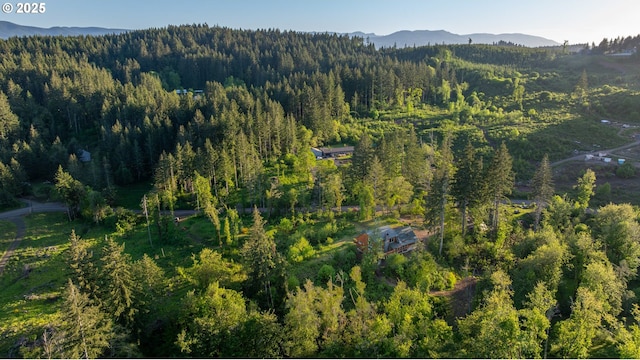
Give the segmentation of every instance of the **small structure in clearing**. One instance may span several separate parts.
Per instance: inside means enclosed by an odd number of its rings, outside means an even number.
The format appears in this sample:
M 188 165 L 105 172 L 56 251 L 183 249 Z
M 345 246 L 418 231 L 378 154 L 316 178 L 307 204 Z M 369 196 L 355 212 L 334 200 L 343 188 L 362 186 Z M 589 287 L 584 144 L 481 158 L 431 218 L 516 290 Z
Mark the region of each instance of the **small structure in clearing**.
M 385 257 L 394 253 L 403 254 L 415 250 L 418 241 L 417 237 L 412 228 L 408 226 L 395 228 L 388 226 L 383 226 L 376 229 L 364 232 L 355 238 L 354 241 L 357 247 L 360 252 L 370 249 L 371 243 L 371 239 L 376 237 L 382 239 L 382 248 Z

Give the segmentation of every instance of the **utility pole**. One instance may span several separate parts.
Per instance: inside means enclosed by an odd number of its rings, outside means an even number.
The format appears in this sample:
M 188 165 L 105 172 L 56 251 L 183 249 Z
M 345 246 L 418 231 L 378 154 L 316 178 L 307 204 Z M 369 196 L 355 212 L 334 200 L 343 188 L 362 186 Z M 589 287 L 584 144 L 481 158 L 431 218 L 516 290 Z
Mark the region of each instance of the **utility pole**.
M 150 227 L 148 213 L 147 200 L 146 193 L 143 197 L 143 204 L 142 202 L 143 207 L 143 211 L 146 219 L 147 225 L 148 234 L 150 245 L 151 246 L 153 246 L 150 232 Z

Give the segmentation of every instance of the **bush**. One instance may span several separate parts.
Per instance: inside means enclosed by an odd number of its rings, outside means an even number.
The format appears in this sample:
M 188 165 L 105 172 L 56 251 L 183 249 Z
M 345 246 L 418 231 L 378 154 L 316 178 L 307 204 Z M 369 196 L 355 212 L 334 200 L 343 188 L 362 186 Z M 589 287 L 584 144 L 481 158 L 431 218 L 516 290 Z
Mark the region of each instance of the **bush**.
M 386 260 L 386 265 L 383 271 L 386 277 L 391 277 L 403 279 L 404 270 L 407 260 L 405 256 L 400 254 L 395 254 L 395 253 L 388 256 Z
M 620 166 L 619 166 L 616 172 L 616 175 L 621 178 L 626 179 L 627 179 L 631 178 L 635 176 L 635 167 L 629 163 L 626 163 Z
M 344 271 L 348 273 L 352 267 L 356 265 L 357 261 L 357 258 L 354 245 L 351 245 L 335 253 L 333 256 L 332 262 L 335 267 Z
M 120 235 L 125 235 L 134 228 L 137 223 L 137 219 L 136 215 L 133 211 L 119 207 L 115 211 L 115 216 L 116 220 L 115 227 L 116 232 Z
M 287 286 L 289 290 L 291 290 L 295 289 L 300 286 L 300 282 L 298 278 L 294 275 L 292 275 L 288 277 L 287 282 Z
M 447 289 L 451 289 L 450 290 L 454 288 L 457 282 L 457 279 L 454 273 L 450 271 L 446 271 L 446 273 L 445 277 L 447 285 Z
M 598 200 L 602 203 L 606 203 L 610 201 L 611 195 L 611 186 L 609 182 L 608 182 L 604 184 L 596 187 L 594 199 Z
M 282 218 L 278 226 L 278 230 L 279 230 L 284 233 L 290 233 L 293 229 L 293 224 L 291 220 L 287 218 Z
M 290 247 L 288 253 L 288 257 L 291 262 L 301 262 L 314 256 L 315 252 L 314 248 L 309 244 L 308 240 L 304 237 L 300 237 L 298 241 Z
M 327 281 L 332 280 L 335 275 L 335 269 L 330 265 L 326 264 L 322 266 L 318 272 L 318 276 L 317 277 L 319 282 L 323 284 L 329 282 Z

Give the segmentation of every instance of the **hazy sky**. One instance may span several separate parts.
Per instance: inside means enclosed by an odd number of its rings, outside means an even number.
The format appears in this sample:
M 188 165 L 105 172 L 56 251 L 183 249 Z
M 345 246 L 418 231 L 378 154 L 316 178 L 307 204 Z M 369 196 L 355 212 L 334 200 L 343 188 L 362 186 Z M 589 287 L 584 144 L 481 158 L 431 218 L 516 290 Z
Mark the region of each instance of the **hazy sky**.
M 91 26 L 132 29 L 199 23 L 245 29 L 278 28 L 282 30 L 348 32 L 360 31 L 384 35 L 401 30 L 446 30 L 458 34 L 481 33 L 522 33 L 541 36 L 560 42 L 567 40 L 571 43 L 598 42 L 605 37 L 610 38 L 640 34 L 640 1 L 635 0 L 391 0 L 226 0 L 55 0 L 43 1 L 47 11 L 43 14 L 15 14 L 16 0 L 2 0 L 14 4 L 14 13 L 0 13 L 0 19 L 20 24 L 42 27 L 63 26 Z

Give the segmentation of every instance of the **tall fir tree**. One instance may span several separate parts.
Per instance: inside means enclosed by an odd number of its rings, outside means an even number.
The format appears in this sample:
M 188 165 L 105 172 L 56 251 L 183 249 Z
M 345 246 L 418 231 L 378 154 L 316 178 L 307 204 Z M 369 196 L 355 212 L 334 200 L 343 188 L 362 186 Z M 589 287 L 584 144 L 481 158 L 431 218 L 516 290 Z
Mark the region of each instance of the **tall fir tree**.
M 94 264 L 93 253 L 88 251 L 86 243 L 72 230 L 69 239 L 69 253 L 67 259 L 71 273 L 72 280 L 76 283 L 79 290 L 87 294 L 93 299 L 98 299 L 98 291 L 99 287 L 97 283 L 98 271 Z
M 457 169 L 454 176 L 452 185 L 451 192 L 457 203 L 461 213 L 461 231 L 464 236 L 467 226 L 467 216 L 469 208 L 477 204 L 482 203 L 482 199 L 486 192 L 484 188 L 483 175 L 483 167 L 482 158 L 478 158 L 476 151 L 471 142 L 468 143 L 461 158 L 458 162 Z
M 363 180 L 369 172 L 375 155 L 375 151 L 373 145 L 373 141 L 366 131 L 361 137 L 359 141 L 354 148 L 351 171 L 352 181 Z
M 451 149 L 452 143 L 452 134 L 446 133 L 436 157 L 436 167 L 430 189 L 427 195 L 426 208 L 426 218 L 427 222 L 433 224 L 438 223 L 439 239 L 439 254 L 441 254 L 443 249 L 445 226 L 445 222 L 447 199 L 450 194 L 450 184 L 454 170 L 454 163 L 453 154 Z
M 497 229 L 499 222 L 499 205 L 506 195 L 511 194 L 514 185 L 515 177 L 512 167 L 512 158 L 504 142 L 503 142 L 495 152 L 493 159 L 487 171 L 486 177 L 488 193 L 493 204 L 492 217 L 492 226 L 494 230 Z
M 111 314 L 117 322 L 125 326 L 132 325 L 137 309 L 135 308 L 134 293 L 135 286 L 133 276 L 131 270 L 131 263 L 130 256 L 124 252 L 124 244 L 120 245 L 116 243 L 113 239 L 105 237 L 105 244 L 102 250 L 102 258 L 101 277 L 103 284 L 101 288 L 103 307 Z
M 535 221 L 534 226 L 537 231 L 539 226 L 542 212 L 547 206 L 554 192 L 552 173 L 547 154 L 545 154 L 537 170 L 536 171 L 532 180 L 532 192 L 536 206 L 535 213 Z
M 112 335 L 113 324 L 106 314 L 97 305 L 93 304 L 88 295 L 80 291 L 69 278 L 65 291 L 65 302 L 62 308 L 61 321 L 62 343 L 60 356 L 64 358 L 85 358 L 85 359 L 102 357 L 109 346 Z
M 256 207 L 254 207 L 253 216 L 253 224 L 249 233 L 249 237 L 243 246 L 241 252 L 246 265 L 248 274 L 247 287 L 247 294 L 251 294 L 262 300 L 264 305 L 268 308 L 275 309 L 275 304 L 274 296 L 278 291 L 277 286 L 279 286 L 282 280 L 282 273 L 283 259 L 276 249 L 276 244 L 270 235 L 268 235 L 264 228 L 265 222 Z

